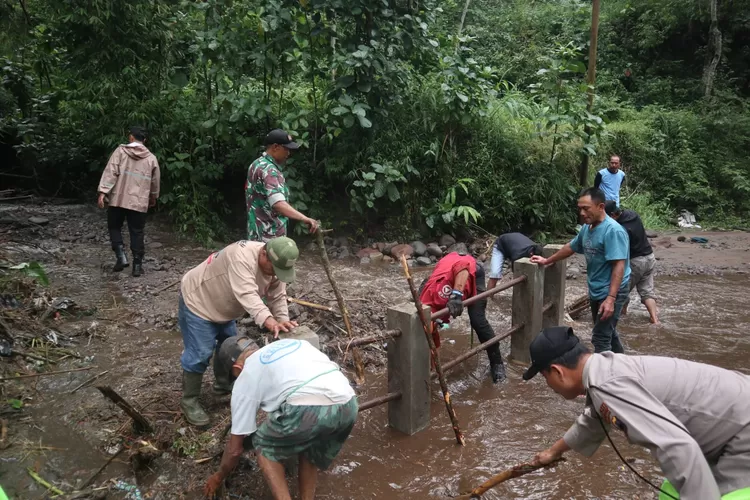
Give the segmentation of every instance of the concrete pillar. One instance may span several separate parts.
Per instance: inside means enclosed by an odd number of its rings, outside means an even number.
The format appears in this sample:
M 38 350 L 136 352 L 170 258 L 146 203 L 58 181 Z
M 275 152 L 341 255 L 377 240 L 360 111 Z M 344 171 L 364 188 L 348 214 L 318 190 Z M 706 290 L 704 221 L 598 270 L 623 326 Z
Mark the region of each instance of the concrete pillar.
M 537 264 L 532 264 L 528 258 L 523 258 L 516 261 L 513 266 L 513 272 L 516 277 L 523 275 L 527 277 L 526 281 L 513 287 L 512 306 L 512 326 L 524 324 L 523 329 L 511 336 L 511 352 L 510 357 L 513 362 L 525 365 L 530 363 L 529 347 L 532 340 L 542 330 L 542 316 L 544 281 L 544 271 Z
M 320 350 L 320 343 L 319 336 L 312 330 L 306 326 L 299 326 L 288 332 L 279 332 L 279 339 L 290 339 L 305 340 L 312 344 L 316 349 Z
M 552 308 L 543 314 L 542 324 L 543 328 L 563 325 L 565 310 L 565 290 L 567 270 L 567 259 L 557 262 L 545 269 L 544 284 L 544 304 L 552 304 Z M 543 257 L 549 257 L 565 246 L 558 244 L 549 244 L 544 247 Z
M 402 392 L 402 398 L 388 403 L 389 426 L 410 436 L 428 427 L 430 422 L 431 387 L 430 368 L 430 353 L 416 309 L 412 302 L 388 308 L 387 315 L 387 329 L 399 329 L 403 334 L 388 341 L 387 354 L 388 392 Z M 429 307 L 424 308 L 429 314 Z

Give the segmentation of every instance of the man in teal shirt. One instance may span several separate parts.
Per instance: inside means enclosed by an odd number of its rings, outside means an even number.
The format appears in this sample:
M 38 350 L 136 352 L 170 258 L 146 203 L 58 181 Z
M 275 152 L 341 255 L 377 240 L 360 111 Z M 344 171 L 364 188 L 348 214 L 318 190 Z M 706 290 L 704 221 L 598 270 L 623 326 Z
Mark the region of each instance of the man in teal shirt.
M 577 236 L 549 258 L 533 255 L 531 261 L 545 266 L 569 257 L 576 253 L 583 253 L 587 262 L 587 278 L 594 326 L 592 332 L 592 343 L 597 353 L 608 351 L 623 354 L 624 350 L 616 328 L 622 308 L 628 298 L 630 270 L 629 259 L 629 238 L 626 230 L 605 213 L 605 194 L 597 188 L 589 188 L 582 192 L 578 201 L 578 208 L 585 224 Z

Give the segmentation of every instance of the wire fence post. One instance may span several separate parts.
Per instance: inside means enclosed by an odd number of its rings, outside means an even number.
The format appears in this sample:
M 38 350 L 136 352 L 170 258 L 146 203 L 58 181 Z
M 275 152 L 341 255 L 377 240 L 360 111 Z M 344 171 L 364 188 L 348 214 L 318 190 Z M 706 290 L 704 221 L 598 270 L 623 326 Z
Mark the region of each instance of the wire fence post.
M 430 368 L 430 352 L 424 334 L 422 325 L 413 303 L 408 302 L 403 304 L 389 308 L 387 314 L 387 328 L 401 331 L 401 335 L 388 341 L 387 349 L 388 393 L 402 392 L 401 398 L 388 402 L 389 426 L 410 436 L 428 427 L 430 422 L 431 385 Z M 426 313 L 429 318 L 429 308 L 425 306 Z
M 529 347 L 532 340 L 542 328 L 542 315 L 545 272 L 536 264 L 531 263 L 528 258 L 523 258 L 516 261 L 513 266 L 514 277 L 526 276 L 526 280 L 514 286 L 512 301 L 512 326 L 524 325 L 519 331 L 511 336 L 511 352 L 510 357 L 513 362 L 526 365 L 530 362 Z
M 542 324 L 543 328 L 562 325 L 564 321 L 565 307 L 565 290 L 567 270 L 567 259 L 556 262 L 544 270 L 544 304 L 551 304 L 551 308 L 543 313 Z M 543 256 L 549 257 L 561 249 L 565 245 L 553 244 L 549 244 L 544 247 Z

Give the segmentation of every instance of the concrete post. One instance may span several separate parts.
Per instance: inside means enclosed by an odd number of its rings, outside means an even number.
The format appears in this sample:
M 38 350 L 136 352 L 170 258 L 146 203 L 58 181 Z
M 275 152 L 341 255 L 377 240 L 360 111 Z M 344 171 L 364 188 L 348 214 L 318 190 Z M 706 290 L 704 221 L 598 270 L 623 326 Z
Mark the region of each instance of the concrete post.
M 544 284 L 544 304 L 552 304 L 552 308 L 543 314 L 542 325 L 543 328 L 563 325 L 565 310 L 565 290 L 567 270 L 567 259 L 557 262 L 545 269 Z M 543 257 L 549 257 L 565 246 L 564 245 L 554 244 L 549 244 L 544 247 Z
M 387 309 L 387 329 L 399 329 L 403 334 L 388 341 L 387 354 L 388 392 L 402 392 L 402 398 L 388 403 L 389 426 L 410 436 L 428 427 L 430 422 L 431 387 L 430 368 L 430 353 L 416 309 L 412 301 Z
M 312 330 L 306 326 L 299 326 L 288 332 L 279 332 L 279 339 L 292 339 L 305 340 L 312 344 L 316 349 L 320 350 L 320 343 L 319 336 Z
M 535 264 L 532 264 L 528 258 L 523 258 L 516 261 L 513 266 L 514 277 L 525 275 L 528 280 L 513 287 L 512 306 L 512 326 L 524 324 L 523 329 L 511 336 L 511 360 L 516 363 L 526 365 L 530 362 L 529 347 L 531 342 L 542 328 L 542 316 L 544 281 L 545 276 L 542 268 Z

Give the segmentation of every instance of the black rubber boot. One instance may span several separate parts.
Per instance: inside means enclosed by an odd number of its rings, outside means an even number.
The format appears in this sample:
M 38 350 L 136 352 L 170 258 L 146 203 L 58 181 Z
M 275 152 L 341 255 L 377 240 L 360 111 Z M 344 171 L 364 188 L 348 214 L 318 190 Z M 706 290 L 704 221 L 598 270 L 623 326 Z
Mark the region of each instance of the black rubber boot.
M 142 276 L 143 272 L 142 264 L 143 256 L 142 254 L 133 254 L 133 261 L 132 276 L 137 277 Z
M 490 363 L 490 371 L 493 383 L 501 382 L 506 379 L 506 374 L 505 367 L 502 361 L 498 363 Z
M 116 262 L 113 267 L 113 272 L 120 272 L 125 268 L 129 266 L 127 258 L 123 245 L 118 245 L 114 250 L 116 257 Z
M 225 373 L 225 370 L 220 365 L 218 354 L 218 352 L 215 352 L 213 358 L 213 365 L 215 381 L 213 385 L 213 392 L 218 395 L 226 395 L 232 393 L 233 383 L 230 379 L 229 374 Z

